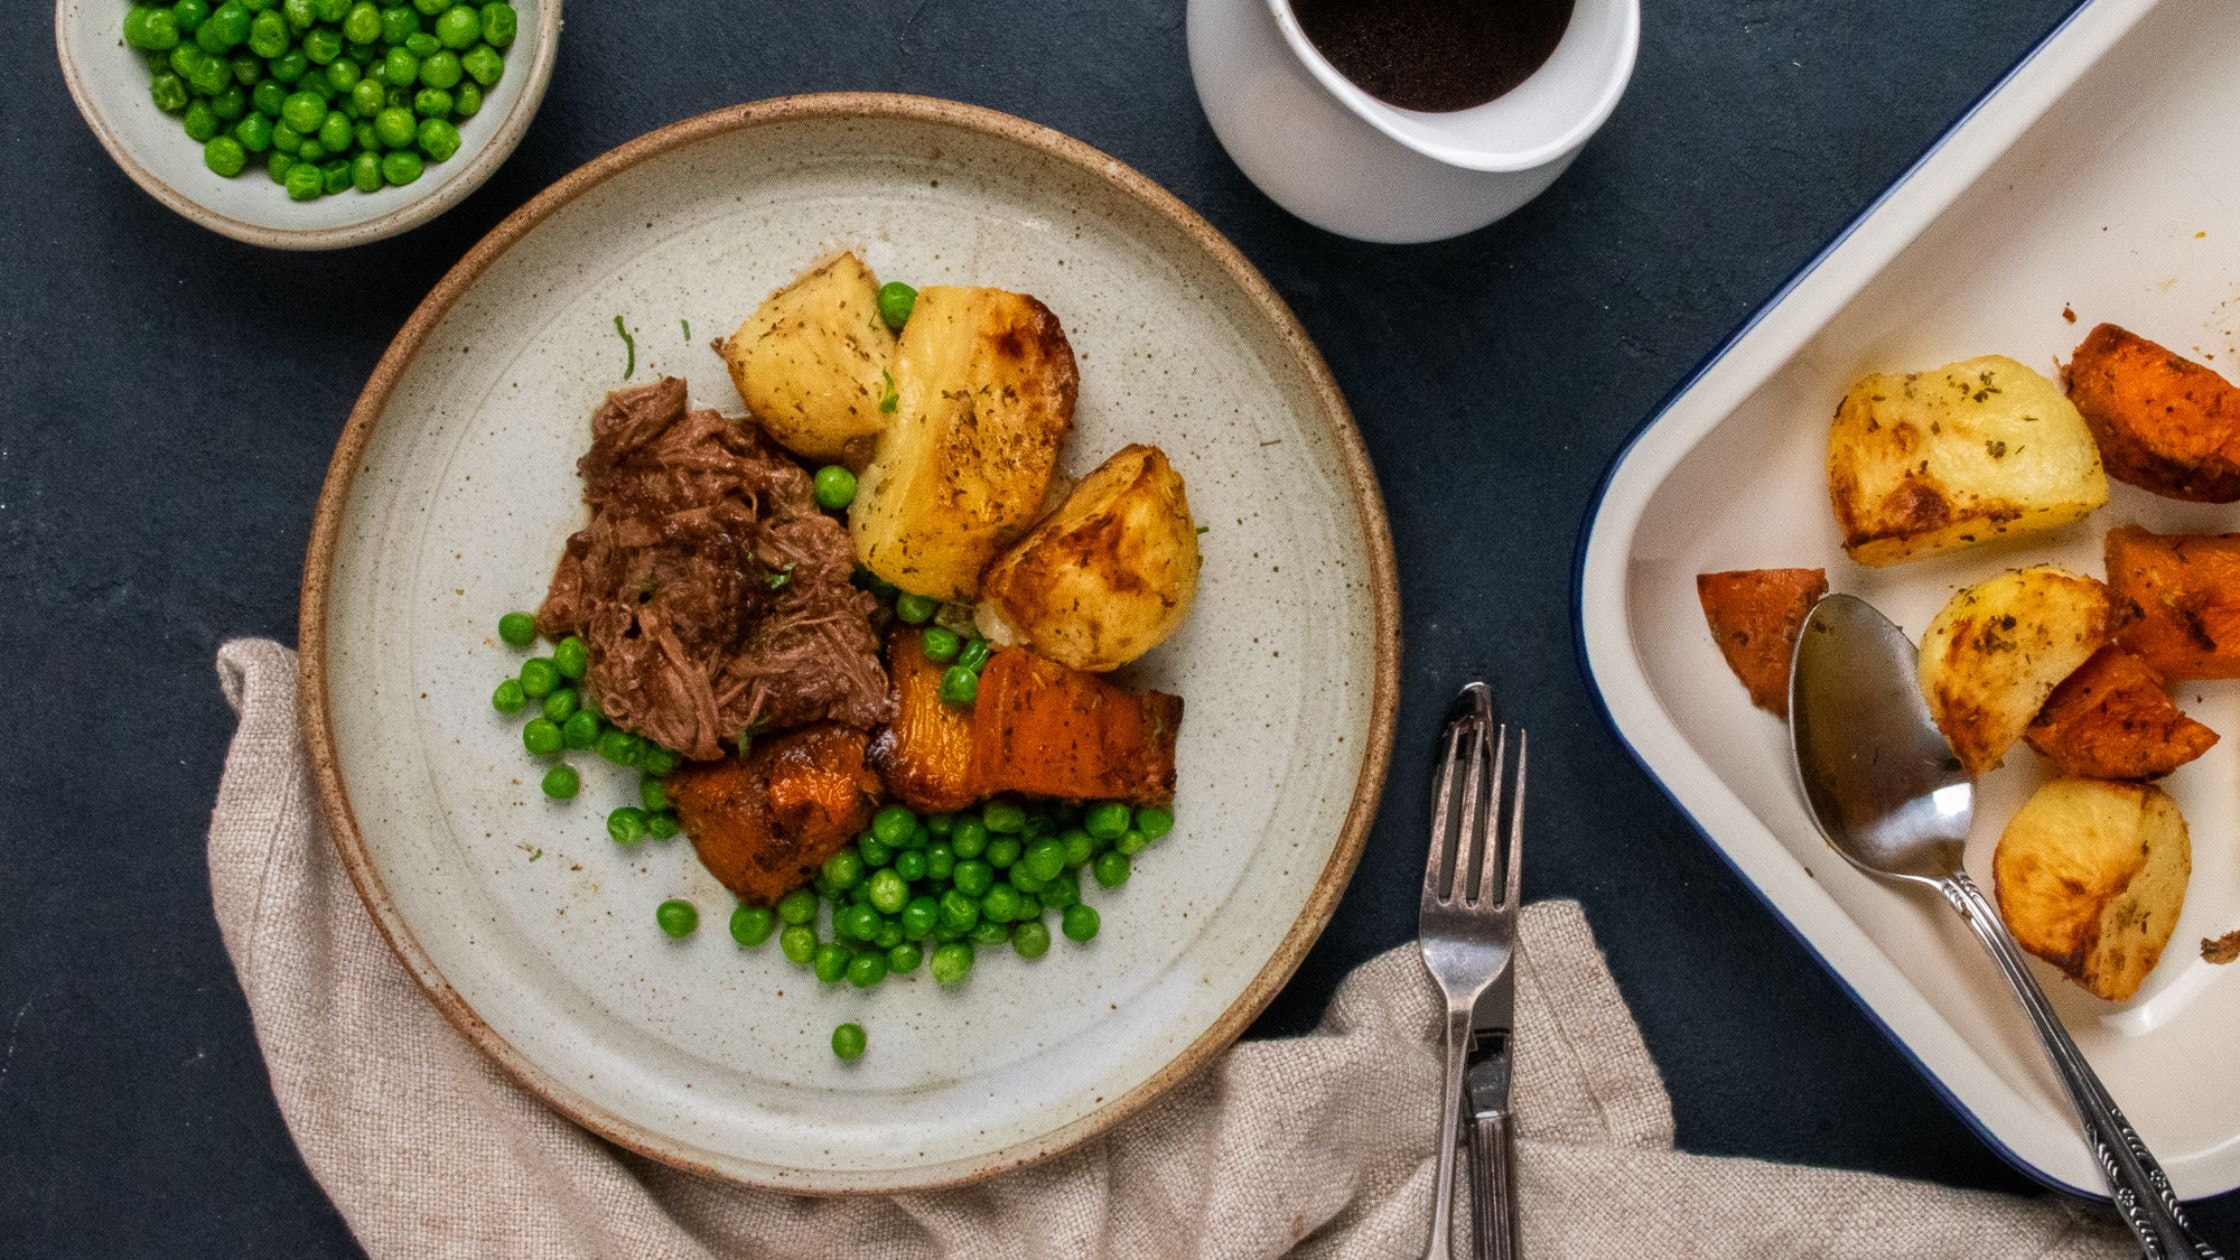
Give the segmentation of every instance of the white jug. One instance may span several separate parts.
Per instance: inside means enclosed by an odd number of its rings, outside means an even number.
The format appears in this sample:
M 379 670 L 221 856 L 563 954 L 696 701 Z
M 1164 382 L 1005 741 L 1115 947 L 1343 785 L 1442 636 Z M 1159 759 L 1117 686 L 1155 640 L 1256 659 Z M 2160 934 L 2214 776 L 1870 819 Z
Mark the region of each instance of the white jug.
M 1259 188 L 1292 213 L 1332 232 L 1373 242 L 1404 243 L 1444 239 L 1488 225 L 1528 202 L 1555 180 L 1614 109 L 1631 75 L 1639 40 L 1639 0 L 1577 0 L 1568 26 L 1549 59 L 1518 87 L 1481 105 L 1444 114 L 1399 109 L 1368 94 L 1334 68 L 1303 32 L 1288 0 L 1188 0 L 1187 41 L 1195 87 L 1214 131 L 1230 155 Z

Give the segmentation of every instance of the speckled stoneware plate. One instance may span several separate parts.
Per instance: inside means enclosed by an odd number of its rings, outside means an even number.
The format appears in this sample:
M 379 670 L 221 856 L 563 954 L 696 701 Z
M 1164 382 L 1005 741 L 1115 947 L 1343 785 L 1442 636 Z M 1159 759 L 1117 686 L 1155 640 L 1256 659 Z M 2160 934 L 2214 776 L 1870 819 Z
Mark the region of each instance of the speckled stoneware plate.
M 603 1136 L 660 1159 L 752 1183 L 810 1192 L 890 1191 L 958 1182 L 1038 1159 L 1103 1130 L 1200 1066 L 1232 1040 L 1288 977 L 1326 921 L 1358 858 L 1385 772 L 1395 712 L 1398 626 L 1393 560 L 1377 488 L 1347 411 L 1318 354 L 1263 279 L 1198 216 L 1119 162 L 1043 128 L 971 106 L 881 94 L 788 98 L 709 114 L 659 131 L 591 163 L 512 216 L 444 278 L 389 349 L 348 423 L 321 499 L 307 567 L 301 630 L 305 730 L 335 840 L 372 913 L 405 963 L 458 1026 L 523 1082 Z M 1162 445 L 1185 476 L 1205 536 L 1201 594 L 1185 629 L 1137 667 L 1135 681 L 1184 695 L 1176 833 L 1148 853 L 1125 888 L 1095 896 L 1106 930 L 1086 949 L 1062 941 L 1039 963 L 990 952 L 959 991 L 942 991 L 921 971 L 866 992 L 822 988 L 772 946 L 742 951 L 723 929 L 732 900 L 681 841 L 623 850 L 604 836 L 603 815 L 635 793 L 635 777 L 579 755 L 586 788 L 572 805 L 544 801 L 514 723 L 491 712 L 488 692 L 520 659 L 493 636 L 499 613 L 536 604 L 565 537 L 585 519 L 573 467 L 604 392 L 666 373 L 687 378 L 698 403 L 742 409 L 710 344 L 818 255 L 855 247 L 886 277 L 1027 290 L 1060 314 L 1081 363 L 1080 407 L 1066 465 L 1081 471 L 1129 440 Z M 682 942 L 659 933 L 653 908 L 672 895 L 697 902 L 704 926 Z M 845 1019 L 865 1025 L 871 1049 L 852 1066 L 833 1058 L 828 1032 Z M 630 377 L 617 315 L 636 341 Z

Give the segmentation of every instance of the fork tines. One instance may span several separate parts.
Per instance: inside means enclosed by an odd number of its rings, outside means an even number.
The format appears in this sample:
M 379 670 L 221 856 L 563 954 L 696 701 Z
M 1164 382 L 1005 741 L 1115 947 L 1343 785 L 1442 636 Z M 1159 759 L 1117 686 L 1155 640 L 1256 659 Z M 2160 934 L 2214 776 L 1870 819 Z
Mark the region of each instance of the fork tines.
M 1424 904 L 1513 910 L 1518 901 L 1528 738 L 1522 728 L 1514 729 L 1514 767 L 1510 763 L 1512 727 L 1491 722 L 1489 711 L 1467 712 L 1448 725 L 1445 753 L 1435 787 L 1433 833 L 1436 841 L 1429 849 L 1423 893 Z

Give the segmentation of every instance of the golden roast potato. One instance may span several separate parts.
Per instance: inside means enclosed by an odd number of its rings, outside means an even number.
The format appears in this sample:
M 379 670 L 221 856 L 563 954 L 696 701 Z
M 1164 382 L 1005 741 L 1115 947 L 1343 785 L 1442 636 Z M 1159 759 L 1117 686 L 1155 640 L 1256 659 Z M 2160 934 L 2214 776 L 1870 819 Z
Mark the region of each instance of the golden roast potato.
M 882 409 L 897 339 L 878 316 L 876 278 L 853 253 L 841 253 L 771 295 L 724 344 L 721 352 L 736 388 L 759 424 L 783 447 L 807 459 L 860 466 L 889 417 Z
M 2019 944 L 2098 997 L 2119 1001 L 2131 997 L 2158 960 L 2177 924 L 2190 874 L 2190 844 L 2186 824 L 2173 798 L 2150 784 L 2063 777 L 2044 784 L 2008 823 L 1994 853 L 1994 880 L 1999 913 Z
M 985 569 L 1040 516 L 1061 446 L 1070 429 L 1079 382 L 1074 357 L 1056 315 L 1033 297 L 989 288 L 931 287 L 921 290 L 900 338 L 893 369 L 898 407 L 862 474 L 848 520 L 860 563 L 902 591 L 944 599 L 975 598 Z
M 1853 384 L 1837 409 L 1830 434 L 1828 472 L 1832 505 L 1846 552 L 1863 565 L 1881 566 L 1940 553 L 1994 538 L 2042 532 L 2081 518 L 2107 502 L 2108 489 L 2099 454 L 2085 422 L 2056 383 L 2005 356 L 1984 356 L 1920 374 L 1872 374 Z
M 2048 565 L 2007 572 L 1956 594 L 1930 624 L 1919 647 L 1918 680 L 1930 711 L 1971 777 L 1992 768 L 2022 736 L 2056 687 L 2108 642 L 2120 625 L 2116 602 L 2102 583 Z
M 1000 646 L 1016 644 L 1073 669 L 1105 672 L 1134 660 L 1168 637 L 1181 623 L 1193 602 L 1200 564 L 1196 532 L 1180 475 L 1156 447 L 1130 444 L 1080 482 L 1067 499 L 999 559 L 984 576 L 978 614 L 981 631 Z

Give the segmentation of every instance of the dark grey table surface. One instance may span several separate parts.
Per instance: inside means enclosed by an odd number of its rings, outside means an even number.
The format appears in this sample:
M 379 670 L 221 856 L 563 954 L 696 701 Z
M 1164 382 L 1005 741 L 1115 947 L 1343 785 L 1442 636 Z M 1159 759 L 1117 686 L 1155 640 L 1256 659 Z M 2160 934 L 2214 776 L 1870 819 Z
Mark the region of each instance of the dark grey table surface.
M 236 635 L 294 636 L 300 570 L 315 495 L 348 406 L 386 342 L 438 276 L 502 216 L 576 164 L 660 124 L 745 99 L 823 89 L 895 89 L 981 102 L 1062 129 L 1139 168 L 1203 213 L 1264 270 L 1319 342 L 1354 407 L 1387 492 L 1407 620 L 1401 755 L 1367 857 L 1326 935 L 1255 1031 L 1270 1036 L 1309 1026 L 1349 966 L 1412 935 L 1425 773 L 1416 750 L 1453 687 L 1482 672 L 1535 735 L 1536 831 L 1526 893 L 1582 900 L 1671 1090 L 1684 1148 L 1861 1168 L 2011 1192 L 2035 1189 L 1972 1135 L 1668 805 L 1600 723 L 1575 664 L 1570 623 L 1574 534 L 1604 466 L 1657 402 L 2064 14 L 2071 1 L 1648 0 L 1638 75 L 1612 122 L 1551 192 L 1503 224 L 1450 243 L 1397 249 L 1350 243 L 1291 220 L 1251 188 L 1219 148 L 1193 99 L 1178 0 L 851 0 L 755 6 L 711 0 L 626 5 L 575 0 L 543 113 L 504 169 L 457 210 L 407 237 L 335 255 L 282 255 L 235 244 L 178 219 L 127 182 L 74 114 L 53 59 L 30 47 L 1 122 L 11 171 L 0 185 L 0 646 L 21 745 L 0 774 L 0 1251 L 21 1255 L 318 1255 L 351 1253 L 351 1235 L 304 1168 L 282 1125 L 209 907 L 202 835 L 232 724 L 210 666 L 217 644 Z M 2239 1194 L 2199 1209 L 2225 1248 L 2240 1250 Z

